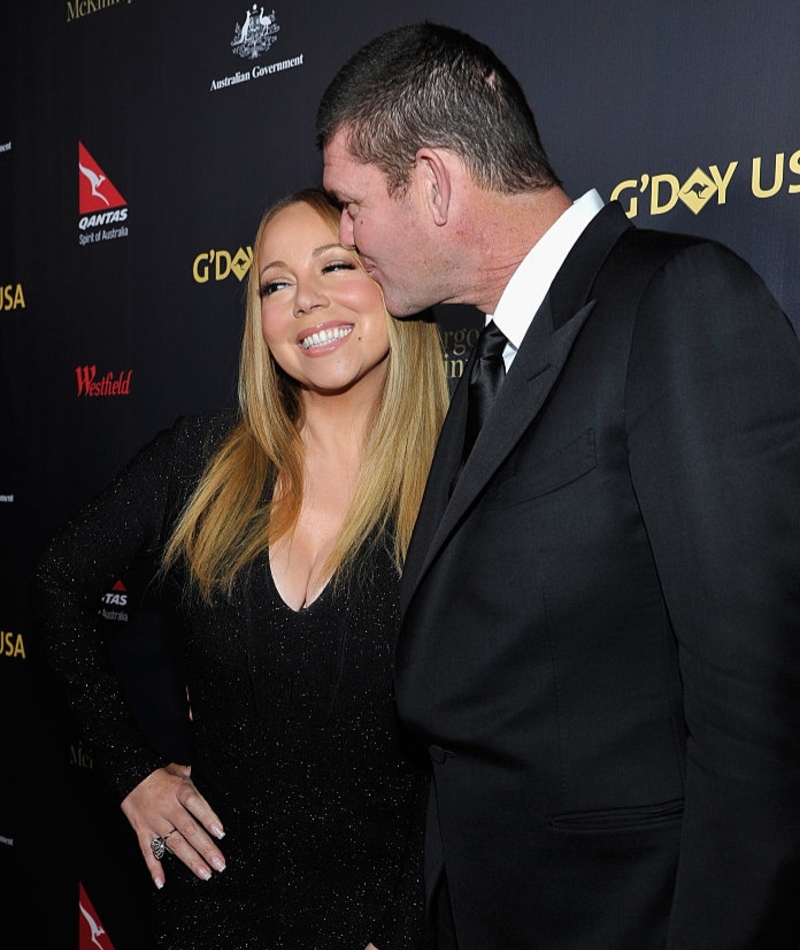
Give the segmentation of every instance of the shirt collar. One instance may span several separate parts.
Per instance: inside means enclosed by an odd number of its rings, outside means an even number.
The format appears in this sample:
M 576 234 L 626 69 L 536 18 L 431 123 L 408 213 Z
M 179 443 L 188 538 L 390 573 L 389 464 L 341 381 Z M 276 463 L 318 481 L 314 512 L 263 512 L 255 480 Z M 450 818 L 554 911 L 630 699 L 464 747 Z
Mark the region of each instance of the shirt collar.
M 588 224 L 603 207 L 604 203 L 598 192 L 593 188 L 572 204 L 551 226 L 528 253 L 517 268 L 503 292 L 494 315 L 487 315 L 486 321 L 493 319 L 506 336 L 514 350 L 518 349 L 555 276 L 572 248 Z

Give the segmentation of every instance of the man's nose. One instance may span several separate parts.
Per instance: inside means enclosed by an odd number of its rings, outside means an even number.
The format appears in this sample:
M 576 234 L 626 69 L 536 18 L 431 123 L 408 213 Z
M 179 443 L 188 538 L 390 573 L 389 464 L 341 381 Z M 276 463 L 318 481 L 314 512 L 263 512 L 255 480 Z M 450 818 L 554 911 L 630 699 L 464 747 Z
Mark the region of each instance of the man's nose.
M 355 244 L 352 219 L 345 208 L 343 209 L 340 216 L 339 229 L 339 241 L 342 246 L 347 248 L 354 249 Z

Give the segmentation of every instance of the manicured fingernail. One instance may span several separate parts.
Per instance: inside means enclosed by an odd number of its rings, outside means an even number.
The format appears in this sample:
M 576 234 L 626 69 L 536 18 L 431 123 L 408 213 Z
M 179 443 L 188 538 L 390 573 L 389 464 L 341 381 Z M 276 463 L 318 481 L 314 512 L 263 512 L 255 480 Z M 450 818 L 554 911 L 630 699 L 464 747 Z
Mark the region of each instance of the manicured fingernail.
M 219 839 L 225 838 L 225 832 L 221 827 L 217 825 L 213 825 L 211 829 L 212 833 Z
M 212 875 L 210 871 L 205 868 L 201 868 L 198 872 L 199 876 L 204 880 L 209 881 Z
M 216 870 L 220 872 L 225 870 L 226 865 L 224 860 L 218 857 L 214 856 L 211 860 L 212 865 Z
M 157 879 L 153 881 L 157 889 L 159 889 L 159 890 L 163 888 L 164 884 L 163 880 Z

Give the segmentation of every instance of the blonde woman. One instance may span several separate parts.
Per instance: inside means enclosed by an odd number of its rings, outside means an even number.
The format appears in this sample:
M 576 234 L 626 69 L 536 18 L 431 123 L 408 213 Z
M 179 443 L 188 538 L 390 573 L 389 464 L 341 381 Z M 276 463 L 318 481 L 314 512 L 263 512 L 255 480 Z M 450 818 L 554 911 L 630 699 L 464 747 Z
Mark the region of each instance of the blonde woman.
M 421 847 L 427 776 L 408 756 L 396 719 L 391 680 L 400 573 L 448 398 L 436 326 L 428 320 L 394 321 L 387 315 L 381 291 L 354 254 L 337 243 L 338 210 L 320 190 L 308 189 L 283 200 L 265 214 L 255 239 L 240 367 L 239 410 L 179 420 L 140 453 L 107 489 L 76 515 L 47 546 L 34 570 L 34 622 L 98 769 L 108 778 L 134 831 L 155 887 L 153 946 L 170 949 L 412 950 L 422 942 Z M 139 731 L 106 658 L 96 613 L 97 597 L 143 552 L 157 552 L 164 598 L 180 618 L 185 677 L 191 712 L 191 762 L 166 762 Z

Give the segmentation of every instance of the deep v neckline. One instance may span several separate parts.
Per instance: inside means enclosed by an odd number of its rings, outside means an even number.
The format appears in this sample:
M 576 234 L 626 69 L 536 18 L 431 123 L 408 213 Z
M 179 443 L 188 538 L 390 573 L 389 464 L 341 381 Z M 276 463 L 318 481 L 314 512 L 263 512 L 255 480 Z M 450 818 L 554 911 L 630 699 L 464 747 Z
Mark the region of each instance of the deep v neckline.
M 296 609 L 289 604 L 284 597 L 276 581 L 271 562 L 270 552 L 268 549 L 266 558 L 267 564 L 267 571 L 269 578 L 270 584 L 273 589 L 278 600 L 282 606 L 293 614 L 298 615 L 307 613 L 323 600 L 331 586 L 332 580 L 330 577 L 314 599 L 309 602 L 305 603 Z

